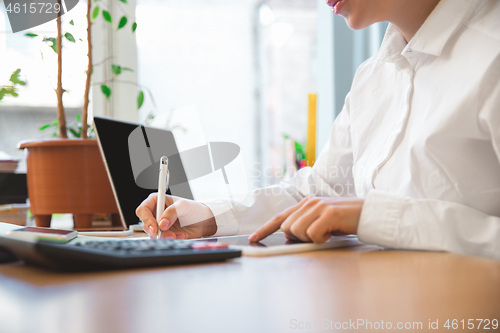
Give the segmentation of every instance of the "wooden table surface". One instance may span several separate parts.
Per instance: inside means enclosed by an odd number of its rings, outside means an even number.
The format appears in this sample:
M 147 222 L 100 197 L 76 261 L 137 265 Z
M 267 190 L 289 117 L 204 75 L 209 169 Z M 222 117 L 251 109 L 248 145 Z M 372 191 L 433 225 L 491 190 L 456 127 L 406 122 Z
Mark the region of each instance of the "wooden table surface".
M 245 257 L 221 263 L 90 273 L 56 273 L 18 264 L 0 265 L 0 332 L 257 332 L 297 332 L 355 331 L 349 322 L 363 323 L 356 331 L 370 331 L 365 325 L 379 326 L 378 331 L 386 331 L 389 321 L 392 327 L 422 322 L 422 331 L 429 331 L 429 323 L 438 321 L 439 329 L 445 331 L 462 331 L 444 328 L 445 320 L 464 320 L 466 328 L 468 319 L 500 319 L 500 261 L 442 253 L 399 251 L 384 251 L 372 246 L 359 247 L 262 258 Z M 476 332 L 479 321 L 474 321 L 475 329 L 465 331 Z M 418 331 L 415 327 L 406 331 Z

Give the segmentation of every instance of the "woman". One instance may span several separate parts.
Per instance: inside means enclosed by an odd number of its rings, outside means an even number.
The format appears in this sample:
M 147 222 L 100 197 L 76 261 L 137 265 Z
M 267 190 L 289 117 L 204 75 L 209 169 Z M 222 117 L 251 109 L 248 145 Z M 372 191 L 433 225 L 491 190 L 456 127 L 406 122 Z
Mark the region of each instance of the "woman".
M 167 207 L 159 224 L 165 238 L 180 238 L 254 233 L 249 237 L 249 241 L 259 241 L 280 228 L 290 237 L 309 242 L 322 243 L 335 233 L 357 234 L 361 241 L 393 248 L 438 250 L 500 258 L 500 1 L 493 0 L 327 0 L 335 13 L 344 16 L 351 29 L 362 29 L 376 22 L 390 21 L 380 52 L 359 67 L 343 110 L 334 123 L 329 141 L 313 168 L 304 168 L 288 183 L 250 193 L 246 200 L 232 208 L 223 200 L 201 203 L 175 198 L 167 198 Z M 150 236 L 156 235 L 156 221 L 153 215 L 157 197 L 153 194 L 136 210 Z

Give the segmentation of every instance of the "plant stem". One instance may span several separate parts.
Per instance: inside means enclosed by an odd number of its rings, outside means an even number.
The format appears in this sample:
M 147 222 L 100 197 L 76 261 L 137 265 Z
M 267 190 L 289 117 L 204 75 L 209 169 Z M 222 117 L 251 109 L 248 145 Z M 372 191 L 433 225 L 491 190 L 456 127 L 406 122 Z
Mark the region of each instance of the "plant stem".
M 93 69 L 92 60 L 92 52 L 91 29 L 91 5 L 92 1 L 87 0 L 87 30 L 88 52 L 88 66 L 86 76 L 86 80 L 84 96 L 84 104 L 82 112 L 82 123 L 81 138 L 85 139 L 87 138 L 88 122 L 87 124 L 88 112 L 89 98 L 91 77 Z
M 97 63 L 93 64 L 93 67 L 95 67 L 99 66 L 103 64 L 109 60 L 113 59 L 113 56 L 109 56 L 105 58 L 104 59 Z
M 57 33 L 56 46 L 58 57 L 58 71 L 57 80 L 58 80 L 56 93 L 57 95 L 57 110 L 58 120 L 59 134 L 59 138 L 67 138 L 67 132 L 65 114 L 63 103 L 63 98 L 62 75 L 62 38 L 61 17 L 61 13 L 62 7 L 61 0 L 58 0 L 59 7 L 60 9 L 58 13 L 56 21 L 57 23 Z

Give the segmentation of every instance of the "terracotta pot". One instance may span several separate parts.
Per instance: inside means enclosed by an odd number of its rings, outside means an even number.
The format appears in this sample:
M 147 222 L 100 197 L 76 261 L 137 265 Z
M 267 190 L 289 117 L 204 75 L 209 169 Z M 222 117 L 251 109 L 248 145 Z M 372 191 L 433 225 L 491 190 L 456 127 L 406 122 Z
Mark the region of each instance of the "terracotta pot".
M 88 139 L 56 139 L 54 140 L 40 140 L 24 141 L 19 143 L 19 149 L 27 149 L 27 173 L 28 193 L 30 200 L 30 209 L 35 218 L 36 225 L 40 227 L 50 227 L 52 214 L 73 214 L 76 228 L 87 228 L 92 226 L 92 214 L 99 213 L 112 214 L 113 225 L 121 225 L 118 210 L 107 174 L 98 146 L 97 141 Z

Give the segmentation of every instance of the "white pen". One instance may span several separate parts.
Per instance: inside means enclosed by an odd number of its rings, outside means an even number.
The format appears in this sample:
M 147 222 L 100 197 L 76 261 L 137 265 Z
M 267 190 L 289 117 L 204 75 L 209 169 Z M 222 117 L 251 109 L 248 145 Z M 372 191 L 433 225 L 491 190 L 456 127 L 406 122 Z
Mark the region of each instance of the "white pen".
M 157 238 L 160 238 L 161 234 L 160 226 L 159 226 L 161 218 L 165 208 L 165 200 L 166 192 L 168 189 L 169 176 L 168 165 L 168 158 L 163 155 L 160 160 L 158 191 L 157 208 L 156 213 L 157 223 L 158 227 Z

